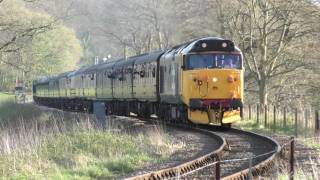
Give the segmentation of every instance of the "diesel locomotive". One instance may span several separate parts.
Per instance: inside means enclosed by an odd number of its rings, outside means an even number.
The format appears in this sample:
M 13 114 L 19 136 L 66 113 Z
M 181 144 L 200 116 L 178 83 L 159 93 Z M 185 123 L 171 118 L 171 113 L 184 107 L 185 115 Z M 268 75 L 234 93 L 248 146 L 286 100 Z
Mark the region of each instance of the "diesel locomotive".
M 129 115 L 133 113 L 142 117 L 149 117 L 152 115 L 164 120 L 172 120 L 176 122 L 191 122 L 197 124 L 216 124 L 227 126 L 241 119 L 242 115 L 243 95 L 243 80 L 244 76 L 243 69 L 243 56 L 241 51 L 232 41 L 214 37 L 206 37 L 185 43 L 164 51 L 154 52 L 108 62 L 70 72 L 64 73 L 54 77 L 34 81 L 33 86 L 34 101 L 39 104 L 47 106 L 69 110 L 85 110 L 92 113 L 93 103 L 98 102 L 103 102 L 108 114 Z

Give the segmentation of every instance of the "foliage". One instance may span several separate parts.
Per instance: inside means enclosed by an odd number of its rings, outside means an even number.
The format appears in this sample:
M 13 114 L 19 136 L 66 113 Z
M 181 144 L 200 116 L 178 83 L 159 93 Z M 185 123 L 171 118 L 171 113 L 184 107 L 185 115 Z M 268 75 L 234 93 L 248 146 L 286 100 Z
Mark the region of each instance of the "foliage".
M 26 48 L 25 52 L 30 58 L 34 64 L 33 69 L 35 69 L 38 75 L 54 75 L 58 73 L 74 70 L 76 66 L 77 60 L 79 60 L 82 55 L 82 51 L 79 40 L 77 39 L 74 31 L 67 27 L 60 25 L 56 25 L 54 29 L 43 33 L 37 36 L 32 40 L 31 49 Z
M 13 88 L 14 82 L 18 79 L 26 81 L 30 83 L 30 81 L 40 75 L 51 75 L 74 69 L 77 62 L 82 55 L 82 51 L 81 44 L 73 30 L 63 25 L 55 18 L 46 13 L 29 8 L 20 0 L 14 0 L 10 1 L 3 1 L 0 6 L 0 78 L 0 86 L 2 90 L 9 90 Z
M 79 64 L 80 66 L 92 64 L 94 56 L 105 57 L 110 53 L 114 57 L 124 57 L 166 48 L 196 38 L 207 36 L 218 36 L 233 40 L 243 50 L 245 57 L 245 83 L 246 101 L 252 103 L 259 101 L 262 103 L 283 104 L 294 107 L 298 107 L 307 104 L 314 106 L 320 106 L 320 97 L 315 95 L 319 94 L 319 60 L 320 54 L 318 50 L 320 33 L 319 34 L 320 23 L 319 2 L 307 0 L 286 1 L 282 0 L 271 0 L 263 1 L 259 0 L 245 1 L 237 0 L 233 1 L 209 0 L 196 1 L 140 0 L 125 1 L 107 0 L 98 1 L 94 0 L 43 0 L 39 3 L 33 3 L 32 9 L 26 8 L 20 0 L 3 1 L 0 8 L 4 10 L 0 12 L 0 25 L 5 16 L 4 12 L 13 7 L 23 7 L 35 14 L 35 9 L 42 9 L 41 16 L 46 19 L 38 27 L 36 23 L 31 24 L 26 22 L 21 30 L 17 31 L 17 26 L 0 26 L 9 28 L 0 30 L 0 38 L 2 33 L 14 32 L 18 34 L 24 34 L 27 25 L 37 28 L 23 36 L 19 36 L 7 47 L 14 51 L 16 46 L 20 47 L 28 44 L 34 35 L 53 28 L 59 27 L 57 17 L 69 26 L 75 29 L 84 49 L 84 56 Z M 2 54 L 2 63 L 12 63 L 19 59 L 18 67 L 0 67 L 0 85 L 8 87 L 9 83 L 18 76 L 24 76 L 25 72 L 18 71 L 15 69 L 23 68 L 31 62 L 33 55 L 27 55 L 27 49 L 19 48 L 23 51 Z M 12 37 L 10 33 L 4 36 L 6 41 L 0 43 L 11 42 Z M 42 73 L 44 68 L 41 63 L 38 67 Z M 45 12 L 51 14 L 54 18 L 48 16 Z M 48 25 L 41 29 L 43 23 Z M 20 17 L 17 22 L 24 20 Z M 50 72 L 50 68 L 44 71 Z M 16 17 L 12 13 L 12 18 Z M 11 3 L 12 7 L 7 6 Z
M 85 29 L 91 32 L 94 50 L 101 57 L 105 51 L 121 57 L 147 52 L 164 48 L 196 38 L 207 36 L 218 36 L 234 40 L 244 53 L 245 57 L 245 89 L 247 102 L 256 103 L 260 101 L 261 103 L 284 104 L 294 107 L 302 106 L 307 103 L 319 107 L 320 97 L 313 96 L 318 93 L 319 69 L 317 65 L 320 55 L 317 49 L 319 45 L 319 20 L 320 15 L 319 7 L 313 1 L 305 0 L 290 1 L 280 0 L 224 1 L 220 0 L 184 1 L 180 0 L 174 1 L 163 1 L 135 0 L 130 2 L 107 0 L 97 2 L 91 1 L 80 1 L 78 5 L 85 8 L 87 23 Z M 72 23 L 80 24 L 79 20 L 75 18 Z M 84 31 L 78 27 L 77 32 Z M 76 9 L 82 12 L 83 8 Z
M 83 36 L 82 40 L 83 50 L 83 56 L 80 61 L 79 64 L 81 66 L 89 66 L 94 64 L 94 61 L 93 61 L 95 57 L 94 58 L 93 45 L 92 40 L 90 32 L 86 32 Z

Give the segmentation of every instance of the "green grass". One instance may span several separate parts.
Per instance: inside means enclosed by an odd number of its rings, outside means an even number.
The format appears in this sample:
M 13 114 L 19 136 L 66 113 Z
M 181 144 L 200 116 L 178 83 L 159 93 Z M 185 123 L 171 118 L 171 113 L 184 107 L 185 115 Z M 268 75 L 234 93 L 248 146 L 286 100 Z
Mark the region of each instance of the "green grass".
M 146 151 L 144 142 L 148 142 L 145 136 L 134 137 L 129 135 L 118 134 L 107 132 L 87 132 L 76 132 L 60 135 L 53 135 L 48 137 L 34 149 L 30 151 L 19 151 L 9 154 L 0 156 L 1 168 L 1 176 L 7 178 L 17 179 L 24 178 L 28 178 L 70 179 L 88 179 L 92 178 L 95 179 L 99 178 L 108 179 L 116 178 L 132 172 L 136 169 L 141 168 L 145 163 L 157 161 L 152 155 L 152 152 Z M 165 159 L 165 157 L 160 158 Z
M 280 125 L 273 126 L 273 125 L 266 127 L 265 127 L 263 123 L 258 124 L 255 120 L 243 120 L 236 123 L 235 126 L 239 127 L 244 130 L 251 131 L 259 133 L 272 133 L 277 134 L 290 136 L 294 136 L 296 135 L 295 128 L 294 128 L 292 123 L 286 125 L 288 126 L 284 127 Z M 320 146 L 319 141 L 313 141 L 312 138 L 316 138 L 312 136 L 314 131 L 315 130 L 311 129 L 298 128 L 298 136 L 301 141 L 306 145 L 313 148 L 318 149 L 320 150 Z M 305 137 L 310 135 L 311 139 L 306 138 L 302 138 Z
M 95 124 L 89 115 L 54 111 L 44 110 L 32 105 L 17 104 L 10 102 L 1 103 L 0 110 L 0 175 L 3 179 L 118 179 L 138 169 L 142 169 L 146 165 L 160 163 L 169 159 L 172 154 L 185 148 L 185 145 L 172 143 L 172 138 L 167 134 L 161 131 L 153 131 L 146 134 L 138 134 L 132 135 L 124 133 L 119 133 L 103 130 Z
M 2 101 L 0 104 L 0 121 L 5 122 L 9 121 L 14 122 L 15 122 L 22 119 L 30 119 L 38 117 L 44 114 L 40 109 L 35 106 L 28 104 L 17 104 L 13 101 Z
M 15 100 L 15 95 L 8 93 L 6 93 L 0 92 L 0 104 L 4 102 L 8 102 L 9 101 L 14 102 Z
M 243 121 L 238 121 L 235 125 L 241 128 L 242 129 L 249 131 L 260 132 L 277 132 L 275 133 L 291 136 L 295 135 L 295 129 L 289 126 L 289 125 L 286 127 L 279 126 L 275 126 L 265 127 L 263 123 L 257 123 L 256 120 L 241 120 Z

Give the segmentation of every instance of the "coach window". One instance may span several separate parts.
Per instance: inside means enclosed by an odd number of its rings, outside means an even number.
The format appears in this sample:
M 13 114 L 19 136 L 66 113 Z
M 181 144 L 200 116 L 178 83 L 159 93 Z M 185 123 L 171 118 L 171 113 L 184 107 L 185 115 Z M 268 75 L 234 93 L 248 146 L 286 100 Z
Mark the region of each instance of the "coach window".
M 140 77 L 143 78 L 144 78 L 146 74 L 145 70 L 146 68 L 145 69 L 145 64 L 142 64 L 140 67 Z
M 157 66 L 153 65 L 152 72 L 152 77 L 155 78 L 156 76 L 156 67 Z

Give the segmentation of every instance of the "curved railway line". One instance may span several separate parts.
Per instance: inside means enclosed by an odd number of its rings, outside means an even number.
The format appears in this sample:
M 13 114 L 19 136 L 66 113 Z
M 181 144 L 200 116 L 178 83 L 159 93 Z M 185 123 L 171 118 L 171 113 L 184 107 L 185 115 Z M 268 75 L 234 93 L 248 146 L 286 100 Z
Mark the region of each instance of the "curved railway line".
M 157 179 L 167 179 L 177 177 L 175 176 L 186 174 L 194 170 L 215 162 L 221 157 L 224 150 L 227 146 L 226 140 L 221 136 L 211 131 L 203 129 L 188 127 L 183 127 L 184 128 L 191 129 L 189 130 L 200 132 L 212 137 L 212 138 L 216 141 L 211 143 L 217 143 L 219 144 L 219 148 L 213 149 L 208 151 L 208 153 L 202 156 L 192 160 L 173 167 L 169 168 L 162 169 L 157 171 L 150 172 L 145 174 L 132 177 L 125 179 L 128 180 L 143 180 L 148 179 L 152 180 Z M 180 128 L 181 126 L 178 125 L 175 127 Z
M 188 162 L 179 165 L 174 167 L 168 168 L 129 178 L 126 180 L 144 180 L 167 179 L 219 179 L 217 176 L 216 166 L 218 162 L 222 171 L 218 173 L 221 177 L 221 179 L 248 179 L 250 175 L 257 176 L 271 169 L 277 154 L 280 152 L 281 148 L 279 144 L 274 140 L 268 137 L 234 128 L 228 129 L 220 127 L 211 127 L 201 126 L 197 129 L 206 133 L 212 133 L 224 140 L 227 144 L 221 146 L 221 147 L 206 155 Z M 250 159 L 252 159 L 250 165 Z
M 218 126 L 214 126 L 196 125 L 171 123 L 175 121 L 160 121 L 172 127 L 188 129 L 193 131 L 197 131 L 205 134 L 218 141 L 214 143 L 220 144 L 219 148 L 212 149 L 207 151 L 208 153 L 202 156 L 187 162 L 182 163 L 173 167 L 153 171 L 142 175 L 126 178 L 128 180 L 143 180 L 178 179 L 230 179 L 234 180 L 241 179 L 247 179 L 251 176 L 258 176 L 271 169 L 277 155 L 281 151 L 281 147 L 278 142 L 266 136 L 233 128 L 229 128 Z M 160 120 L 152 119 L 138 118 L 144 121 L 156 121 L 158 124 Z M 217 172 L 217 164 L 219 164 L 220 168 L 219 172 Z

